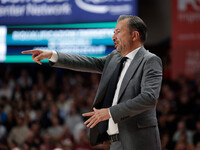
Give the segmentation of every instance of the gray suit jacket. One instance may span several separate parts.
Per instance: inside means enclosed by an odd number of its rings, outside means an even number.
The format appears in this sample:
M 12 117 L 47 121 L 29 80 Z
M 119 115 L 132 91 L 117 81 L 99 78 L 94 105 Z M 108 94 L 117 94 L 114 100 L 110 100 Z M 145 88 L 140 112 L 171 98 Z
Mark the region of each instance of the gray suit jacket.
M 141 47 L 132 61 L 123 79 L 119 94 L 118 100 L 118 104 L 114 106 L 110 107 L 110 112 L 113 119 L 115 123 L 118 123 L 120 140 L 122 144 L 124 150 L 161 150 L 159 133 L 156 115 L 156 106 L 161 86 L 162 78 L 162 64 L 160 58 Z M 101 73 L 102 74 L 100 83 L 95 97 L 93 107 L 99 108 L 101 103 L 103 100 L 109 80 L 117 64 L 120 60 L 121 56 L 118 52 L 114 50 L 111 54 L 101 58 L 96 58 L 90 57 L 71 54 L 64 54 L 58 52 L 58 61 L 51 66 L 70 69 L 80 71 L 88 72 Z M 103 142 L 99 134 L 97 125 L 94 128 L 90 129 L 90 141 L 91 145 L 95 145 L 99 143 Z

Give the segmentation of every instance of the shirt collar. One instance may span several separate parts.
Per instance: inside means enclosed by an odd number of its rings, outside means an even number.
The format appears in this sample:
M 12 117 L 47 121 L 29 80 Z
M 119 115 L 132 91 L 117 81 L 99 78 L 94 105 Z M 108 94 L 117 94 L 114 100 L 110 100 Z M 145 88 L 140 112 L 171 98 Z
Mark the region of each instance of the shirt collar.
M 141 47 L 139 47 L 135 49 L 126 55 L 125 57 L 129 57 L 127 58 L 133 60 L 136 54 Z

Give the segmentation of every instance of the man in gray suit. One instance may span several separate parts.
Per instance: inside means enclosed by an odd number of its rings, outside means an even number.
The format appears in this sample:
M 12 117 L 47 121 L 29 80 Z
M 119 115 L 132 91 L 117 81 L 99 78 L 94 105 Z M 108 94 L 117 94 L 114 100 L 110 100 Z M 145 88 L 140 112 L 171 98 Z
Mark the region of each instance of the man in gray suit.
M 97 91 L 93 106 L 93 111 L 82 115 L 90 118 L 83 123 L 89 127 L 90 127 L 90 141 L 91 145 L 96 145 L 105 141 L 110 140 L 110 150 L 161 150 L 160 140 L 157 120 L 156 115 L 156 106 L 161 86 L 162 76 L 162 64 L 160 58 L 146 50 L 143 45 L 146 39 L 147 32 L 147 28 L 144 22 L 138 16 L 123 15 L 118 18 L 116 27 L 114 31 L 113 39 L 116 49 L 110 54 L 102 58 L 98 58 L 62 53 L 53 51 L 35 50 L 21 52 L 25 54 L 31 53 L 33 60 L 40 64 L 41 64 L 40 60 L 45 59 L 50 59 L 50 66 L 70 69 L 80 71 L 99 73 L 102 74 L 98 90 Z M 121 61 L 121 67 L 116 85 L 115 87 L 112 81 L 116 73 L 115 73 L 117 66 Z M 106 98 L 111 88 L 114 89 L 113 96 L 109 99 Z M 126 57 L 125 61 L 122 63 L 122 57 Z M 103 105 L 109 101 L 110 104 Z M 105 130 L 102 130 L 102 123 Z

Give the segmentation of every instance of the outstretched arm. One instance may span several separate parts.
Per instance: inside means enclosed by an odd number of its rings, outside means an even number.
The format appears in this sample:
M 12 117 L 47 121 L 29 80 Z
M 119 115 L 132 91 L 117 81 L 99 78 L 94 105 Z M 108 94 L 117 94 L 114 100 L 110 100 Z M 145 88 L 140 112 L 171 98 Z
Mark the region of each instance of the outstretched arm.
M 98 58 L 85 56 L 81 55 L 72 54 L 57 52 L 55 52 L 57 56 L 57 60 L 55 62 L 51 62 L 51 60 L 50 61 L 50 65 L 53 67 L 55 67 L 69 69 L 77 71 L 89 72 L 96 73 L 102 73 L 107 56 Z M 32 54 L 32 57 L 33 61 L 34 61 L 41 65 L 41 60 L 46 59 L 51 59 L 53 55 L 54 56 L 53 51 L 49 50 L 45 50 L 35 49 L 37 50 L 32 50 L 22 51 L 22 54 Z

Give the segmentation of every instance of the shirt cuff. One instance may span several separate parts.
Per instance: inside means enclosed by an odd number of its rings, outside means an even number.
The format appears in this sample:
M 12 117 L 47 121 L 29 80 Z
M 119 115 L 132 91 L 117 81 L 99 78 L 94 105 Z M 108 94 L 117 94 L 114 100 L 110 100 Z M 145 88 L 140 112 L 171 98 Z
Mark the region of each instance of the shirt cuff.
M 58 59 L 58 55 L 56 51 L 52 50 L 52 55 L 50 59 L 48 60 L 55 63 L 55 61 L 56 63 Z

